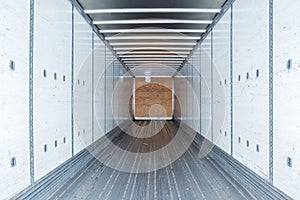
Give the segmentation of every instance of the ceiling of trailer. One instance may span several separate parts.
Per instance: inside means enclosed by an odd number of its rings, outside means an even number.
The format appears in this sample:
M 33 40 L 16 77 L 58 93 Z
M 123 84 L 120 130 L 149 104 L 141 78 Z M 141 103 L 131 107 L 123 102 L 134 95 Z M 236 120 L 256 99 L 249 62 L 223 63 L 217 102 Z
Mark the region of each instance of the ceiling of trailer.
M 191 52 L 215 17 L 227 0 L 129 0 L 108 0 L 104 1 L 94 0 L 77 0 L 85 12 L 99 29 L 101 33 L 125 65 L 133 72 L 135 76 L 151 75 L 172 76 L 181 65 Z

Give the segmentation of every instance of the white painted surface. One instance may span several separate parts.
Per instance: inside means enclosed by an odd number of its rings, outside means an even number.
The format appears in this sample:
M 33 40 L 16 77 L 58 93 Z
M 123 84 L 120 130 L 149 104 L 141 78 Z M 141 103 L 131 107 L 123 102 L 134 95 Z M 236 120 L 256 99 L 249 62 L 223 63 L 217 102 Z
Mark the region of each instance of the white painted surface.
M 200 52 L 199 47 L 194 53 L 192 57 L 191 58 L 191 62 L 193 66 L 193 81 L 192 85 L 193 89 L 193 93 L 195 94 L 195 98 L 193 102 L 193 108 L 197 108 L 198 110 L 198 111 L 193 109 L 192 117 L 193 121 L 193 129 L 200 133 L 200 105 L 200 83 L 201 79 L 200 74 Z
M 120 118 L 120 116 L 115 114 L 114 111 L 115 110 L 119 110 L 120 108 L 125 106 L 126 105 L 121 106 L 122 103 L 120 101 L 124 99 L 125 95 L 124 97 L 125 92 L 128 93 L 128 97 L 131 94 L 132 88 L 131 89 L 132 84 L 131 82 L 131 85 L 125 84 L 129 82 L 126 81 L 124 82 L 124 78 L 122 83 L 120 81 L 119 83 L 120 77 L 120 71 L 123 67 L 116 58 L 115 61 L 113 64 L 113 91 L 111 100 L 112 106 L 112 111 L 113 115 L 112 126 L 113 128 L 117 126 Z M 124 85 L 123 92 L 119 91 L 118 86 L 119 85 L 121 84 L 124 83 Z M 116 95 L 119 97 L 116 99 L 114 97 L 116 92 L 117 93 L 120 93 Z M 128 108 L 129 102 L 127 102 L 127 110 Z
M 106 71 L 105 82 L 106 90 L 105 88 L 106 94 L 106 105 L 105 103 L 106 113 L 105 117 L 106 121 L 106 133 L 107 133 L 113 129 L 113 111 L 112 102 L 113 84 L 114 86 L 113 79 L 113 68 L 114 64 L 113 59 L 114 58 L 113 55 L 107 47 L 106 52 Z
M 174 118 L 179 120 L 187 124 L 187 83 L 186 77 L 182 76 L 176 76 L 174 79 L 174 86 L 175 98 L 176 100 L 174 104 Z
M 75 19 L 74 23 L 75 25 L 74 29 L 75 33 L 74 46 L 75 50 L 74 55 L 75 78 L 74 82 L 75 90 L 75 128 L 74 137 L 75 145 L 74 143 L 75 154 L 92 143 L 92 31 L 90 27 L 79 13 L 75 9 Z
M 211 102 L 212 104 L 211 97 L 212 86 L 211 83 L 211 40 L 210 33 L 209 35 L 203 42 L 200 47 L 201 57 L 201 68 L 200 72 L 201 76 L 201 135 L 205 137 L 207 139 L 211 141 L 212 137 L 211 128 L 212 123 L 211 108 Z
M 101 40 L 96 37 L 95 36 L 94 47 L 94 99 L 94 137 L 95 141 L 105 134 L 105 127 L 104 123 L 105 123 L 104 111 L 105 107 L 104 103 L 105 93 L 104 85 L 105 67 L 105 46 Z
M 113 109 L 114 127 L 118 125 L 123 125 L 124 121 L 127 120 L 131 120 L 132 118 L 132 114 L 130 111 L 131 106 L 132 108 L 132 103 L 131 101 L 133 97 L 133 79 L 132 77 L 128 77 L 118 78 L 115 77 L 115 86 L 112 98 Z M 122 70 L 123 67 L 124 66 L 120 65 L 116 67 L 115 72 L 119 74 L 120 69 Z
M 187 124 L 191 127 L 193 127 L 193 115 L 194 111 L 196 108 L 194 104 L 193 103 L 195 100 L 195 95 L 193 91 L 193 74 L 194 70 L 193 69 L 192 63 L 191 61 L 188 65 L 188 77 L 186 78 L 187 80 L 187 114 L 188 119 Z
M 176 120 L 180 120 L 180 107 L 179 102 L 176 95 L 177 90 L 176 92 L 178 86 L 177 83 L 177 79 L 180 77 L 176 76 L 173 80 L 174 80 L 174 119 Z
M 213 71 L 213 92 L 214 100 L 213 107 L 214 105 L 213 111 L 214 121 L 213 119 L 214 140 L 215 144 L 229 154 L 231 150 L 231 141 L 230 118 L 230 17 L 230 9 L 222 18 L 217 25 L 213 28 Z
M 30 184 L 29 167 L 29 117 L 29 98 L 28 94 L 29 88 L 28 72 L 29 57 L 28 53 L 29 39 L 28 32 L 29 34 L 29 1 L 6 1 L 0 3 L 0 81 L 1 85 L 0 90 L 0 147 L 0 195 L 1 199 L 9 197 L 28 186 Z M 11 59 L 15 62 L 15 70 L 11 71 L 8 64 Z M 16 157 L 16 166 L 12 168 L 10 163 L 12 157 Z
M 52 1 L 37 1 L 35 8 L 35 28 L 34 51 L 34 146 L 35 168 L 35 178 L 37 180 L 71 157 L 71 88 L 71 69 L 72 37 L 72 24 L 71 5 L 65 1 L 56 0 Z M 47 145 L 47 151 L 44 153 L 44 145 Z M 46 70 L 46 77 L 44 77 L 44 70 Z M 57 141 L 57 147 L 55 147 L 55 141 Z M 65 136 L 66 143 L 63 142 Z M 65 81 L 62 80 L 65 75 Z M 55 73 L 57 77 L 55 81 Z
M 300 30 L 299 21 L 300 15 L 299 11 L 300 5 L 300 1 L 287 0 L 283 1 L 275 0 L 274 3 L 274 84 L 274 185 L 278 187 L 295 199 L 300 199 L 300 130 L 300 120 L 299 116 L 300 110 L 300 92 L 299 88 L 300 82 Z M 292 167 L 287 167 L 287 157 L 292 158 Z M 292 67 L 289 71 L 287 68 L 287 63 L 290 58 L 292 61 Z
M 233 34 L 233 39 L 234 89 L 234 145 L 233 150 L 235 158 L 262 177 L 268 179 L 269 159 L 269 135 L 268 90 L 268 65 L 269 67 L 268 36 L 269 32 L 268 28 L 269 6 L 268 1 L 255 0 L 245 1 L 241 0 L 234 3 Z M 256 70 L 260 69 L 260 76 L 256 79 Z M 256 145 L 259 145 L 259 152 L 256 152 Z M 249 80 L 246 79 L 246 73 L 249 73 Z M 249 147 L 246 146 L 247 140 L 249 141 Z M 239 75 L 241 76 L 241 80 L 237 81 Z M 241 143 L 238 143 L 239 136 L 241 139 Z

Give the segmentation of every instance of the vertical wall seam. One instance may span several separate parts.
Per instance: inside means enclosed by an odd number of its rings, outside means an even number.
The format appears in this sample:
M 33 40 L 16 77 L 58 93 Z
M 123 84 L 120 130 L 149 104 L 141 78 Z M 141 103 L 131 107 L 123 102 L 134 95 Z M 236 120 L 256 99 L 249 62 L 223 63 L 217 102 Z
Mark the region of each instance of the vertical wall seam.
M 112 95 L 114 90 L 115 84 L 115 59 L 113 56 L 113 60 L 112 73 Z M 114 128 L 114 121 L 113 112 L 112 115 L 111 121 L 112 125 L 112 128 Z M 114 105 L 111 105 L 111 109 L 112 108 Z M 113 102 L 111 103 L 113 104 Z
M 202 134 L 202 69 L 201 65 L 202 67 L 201 62 L 201 46 L 200 44 L 199 53 L 199 71 L 200 85 L 199 94 L 200 98 L 199 96 L 200 102 L 199 101 L 200 106 L 200 126 L 199 131 L 201 136 Z
M 107 72 L 107 68 L 106 64 L 107 66 L 106 59 L 106 52 L 107 54 L 106 49 L 107 48 L 105 45 L 105 65 L 104 80 L 104 96 L 103 94 L 104 98 L 104 134 L 106 134 L 107 127 L 106 126 L 106 107 L 107 109 L 106 100 L 106 80 Z
M 193 92 L 194 92 L 192 89 L 191 93 L 192 92 L 191 102 L 192 106 L 192 116 L 191 118 L 192 126 L 194 129 L 194 105 Z M 191 64 L 192 72 L 191 76 L 192 82 L 192 87 L 194 90 L 194 57 L 192 57 L 192 66 Z
M 72 4 L 72 50 L 71 67 L 71 134 L 72 148 L 71 146 L 72 158 L 74 155 L 74 31 L 75 29 L 74 24 L 75 26 L 74 19 L 74 7 Z
M 213 80 L 213 74 L 214 76 L 213 69 L 213 29 L 211 32 L 211 141 L 213 144 L 214 140 L 214 136 L 213 138 L 214 132 L 213 133 L 214 129 L 214 115 L 213 111 L 214 97 L 213 93 L 214 91 L 213 85 L 214 87 Z
M 233 4 L 231 5 L 230 16 L 230 121 L 231 139 L 231 156 L 233 156 L 233 134 L 234 129 L 233 124 L 233 83 L 234 85 L 233 80 Z
M 94 104 L 95 100 L 94 102 L 95 97 L 94 92 L 94 69 L 95 65 L 94 60 L 95 57 L 94 52 L 94 46 L 95 48 L 94 41 L 94 32 L 92 32 L 92 114 L 91 112 L 92 116 L 92 141 L 93 143 L 95 139 L 94 132 L 94 118 L 95 120 L 94 111 Z
M 174 84 L 175 86 L 174 81 L 175 77 L 172 77 L 172 118 L 174 121 L 174 108 L 175 110 L 174 106 L 175 108 L 174 104 L 175 100 L 174 99 L 175 91 Z
M 132 91 L 133 95 L 132 104 L 133 118 L 134 120 L 135 118 L 135 114 L 136 116 L 135 109 L 135 86 L 136 88 L 135 83 L 136 78 L 134 76 L 133 81 L 133 86 Z
M 188 73 L 188 63 L 184 64 L 186 65 L 182 65 L 185 66 L 186 70 L 186 74 L 184 76 L 184 72 L 183 75 L 185 78 L 185 84 L 184 88 L 185 86 L 185 92 L 184 90 L 185 98 L 184 96 L 185 100 L 185 103 L 184 108 L 185 112 L 183 117 L 182 118 L 184 122 L 184 120 L 187 121 L 188 111 L 187 106 L 188 108 L 188 104 L 187 100 L 188 102 L 188 96 L 187 98 L 188 94 L 187 89 Z
M 115 87 L 115 57 L 113 57 L 113 70 L 112 77 L 113 75 L 112 80 L 114 81 L 112 81 L 113 83 L 112 88 L 112 92 L 111 96 L 113 96 L 114 91 Z M 112 128 L 115 128 L 115 121 L 113 111 L 112 109 L 112 116 L 111 118 Z M 115 107 L 114 106 L 113 104 L 115 103 L 111 102 L 112 103 L 111 108 Z
M 34 139 L 33 114 L 33 66 L 34 59 L 33 61 L 34 54 L 33 50 L 34 46 L 34 0 L 30 0 L 30 22 L 29 41 L 29 150 L 30 156 L 30 183 L 33 184 L 35 180 L 34 167 Z
M 273 183 L 273 0 L 269 0 L 269 181 L 272 185 Z

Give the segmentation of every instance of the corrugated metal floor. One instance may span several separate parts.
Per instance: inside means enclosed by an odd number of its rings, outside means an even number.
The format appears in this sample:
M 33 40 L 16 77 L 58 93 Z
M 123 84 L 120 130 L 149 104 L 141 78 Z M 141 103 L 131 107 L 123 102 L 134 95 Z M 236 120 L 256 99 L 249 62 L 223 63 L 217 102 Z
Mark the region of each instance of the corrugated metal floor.
M 144 199 L 148 200 L 155 199 L 181 199 L 185 200 L 190 199 L 209 199 L 213 200 L 220 199 L 251 199 L 245 190 L 235 183 L 217 166 L 208 158 L 200 159 L 198 155 L 198 147 L 193 143 L 188 150 L 177 160 L 170 165 L 162 169 L 147 173 L 128 173 L 115 170 L 104 165 L 95 158 L 88 167 L 82 171 L 52 195 L 49 199 L 87 199 L 91 200 L 96 199 L 111 199 L 115 200 L 122 199 Z M 136 139 L 133 140 L 132 137 L 124 133 L 119 135 L 113 142 L 121 147 L 134 152 L 138 151 L 140 152 L 147 151 L 161 147 L 168 143 L 174 136 L 172 132 L 178 127 L 172 122 L 167 122 L 159 134 L 150 138 Z M 102 151 L 113 153 L 112 149 L 106 149 Z M 141 126 L 148 122 L 139 122 Z

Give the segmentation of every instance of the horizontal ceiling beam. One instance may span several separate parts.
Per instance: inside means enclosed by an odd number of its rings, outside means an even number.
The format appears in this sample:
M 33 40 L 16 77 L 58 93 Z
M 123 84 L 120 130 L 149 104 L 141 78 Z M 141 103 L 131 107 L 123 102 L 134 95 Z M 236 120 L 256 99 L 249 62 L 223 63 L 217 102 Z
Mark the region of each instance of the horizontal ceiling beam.
M 144 46 L 142 47 L 118 47 L 112 48 L 116 51 L 121 50 L 166 50 L 164 51 L 171 50 L 191 50 L 194 48 L 192 47 L 165 47 L 159 46 L 161 47 L 150 47 Z
M 153 63 L 151 64 L 144 63 L 140 64 L 131 64 L 130 63 L 129 68 L 133 68 L 138 66 L 139 68 L 141 67 L 145 67 L 149 68 L 153 67 L 153 68 L 157 67 L 161 68 L 165 68 L 169 69 L 175 67 L 177 67 L 181 64 L 165 64 Z M 176 70 L 175 68 L 174 72 Z
M 166 46 L 193 46 L 197 43 L 195 42 L 119 42 L 115 43 L 111 42 L 110 45 L 113 46 L 144 46 L 149 45 Z
M 130 64 L 137 63 L 135 64 L 142 63 L 150 63 L 148 64 L 155 63 L 165 63 L 163 64 L 167 63 L 171 63 L 172 64 L 177 63 L 179 64 L 183 62 L 181 61 L 176 61 L 178 60 L 174 61 L 167 61 L 159 60 L 155 60 L 147 61 L 144 60 L 140 61 L 124 61 L 125 64 Z
M 210 24 L 213 22 L 210 20 L 191 20 L 173 19 L 132 19 L 128 20 L 105 20 L 93 21 L 94 24 L 98 25 L 117 24 Z
M 118 13 L 216 13 L 220 12 L 220 9 L 199 8 L 121 8 L 119 9 L 93 9 L 85 10 L 85 13 L 88 14 L 99 14 Z
M 116 40 L 199 40 L 200 38 L 200 36 L 198 37 L 179 36 L 138 36 L 135 35 L 131 36 L 119 36 L 105 37 L 105 39 L 109 41 Z
M 159 74 L 166 74 L 166 73 L 171 75 L 172 73 L 176 72 L 176 67 L 177 69 L 178 65 L 167 64 L 153 65 L 145 65 L 142 64 L 138 65 L 128 65 L 127 67 L 133 71 L 134 73 L 139 72 L 143 70 L 147 69 L 151 71 L 155 72 Z
M 157 58 L 172 58 L 185 57 L 188 55 L 182 55 L 166 54 L 162 55 L 156 54 L 150 55 L 146 54 L 148 55 L 137 55 L 131 54 L 133 55 L 119 55 L 119 57 L 124 58 L 154 58 L 152 57 Z
M 139 28 L 137 29 L 116 29 L 104 30 L 100 30 L 100 33 L 203 33 L 207 30 L 203 29 L 159 29 L 157 28 L 153 29 Z
M 154 58 L 125 58 L 121 59 L 125 62 L 130 61 L 182 61 L 185 59 L 183 58 L 178 58 L 180 57 L 174 58 L 158 58 L 152 57 Z
M 155 75 L 149 75 L 153 78 L 172 78 L 172 76 L 170 75 L 159 75 L 153 74 Z M 150 76 L 148 75 L 138 75 L 134 77 L 138 78 L 144 78 Z
M 123 57 L 127 55 L 129 56 L 131 55 L 142 54 L 164 54 L 177 56 L 178 55 L 186 55 L 190 53 L 190 51 L 120 51 L 116 53 L 121 57 Z M 140 55 L 142 56 L 144 55 Z
M 160 72 L 161 73 L 172 73 L 176 72 L 176 67 L 177 69 L 178 65 L 166 64 L 155 65 L 149 66 L 141 64 L 139 65 L 128 65 L 127 67 L 133 71 L 135 73 L 141 70 L 147 69 L 152 70 L 160 70 Z M 160 69 L 165 69 L 163 70 Z M 168 72 L 166 71 L 170 71 Z

